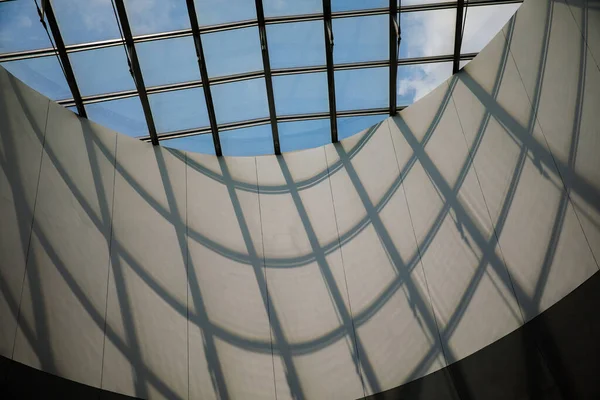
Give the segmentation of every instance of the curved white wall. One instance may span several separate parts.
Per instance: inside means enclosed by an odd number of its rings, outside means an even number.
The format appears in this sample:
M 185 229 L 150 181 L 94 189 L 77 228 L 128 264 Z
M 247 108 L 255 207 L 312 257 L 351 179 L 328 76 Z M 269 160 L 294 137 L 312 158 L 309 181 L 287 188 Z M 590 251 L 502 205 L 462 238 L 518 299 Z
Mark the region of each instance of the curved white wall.
M 600 27 L 600 13 L 580 1 L 526 0 L 514 19 L 462 72 L 395 117 L 338 144 L 274 157 L 220 158 L 153 147 L 80 118 L 36 93 L 0 68 L 0 354 L 47 372 L 112 391 L 148 398 L 356 398 L 405 383 L 459 360 L 506 335 L 565 296 L 599 269 L 600 251 L 600 72 L 595 45 L 587 46 Z

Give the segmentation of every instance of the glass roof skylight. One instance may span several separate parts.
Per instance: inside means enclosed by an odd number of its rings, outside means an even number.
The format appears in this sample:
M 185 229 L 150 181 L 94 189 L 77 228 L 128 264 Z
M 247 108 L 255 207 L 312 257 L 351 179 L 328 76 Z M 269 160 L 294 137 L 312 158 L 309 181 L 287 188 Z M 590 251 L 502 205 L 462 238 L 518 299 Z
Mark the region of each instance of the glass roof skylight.
M 419 99 L 472 59 L 514 14 L 521 0 L 470 0 L 466 6 L 462 0 L 368 0 L 50 0 L 50 9 L 43 10 L 48 34 L 40 21 L 35 0 L 0 1 L 0 64 L 24 82 L 50 98 L 90 119 L 127 135 L 178 149 L 224 155 L 257 155 L 315 147 L 352 135 Z M 400 46 L 395 48 L 397 32 L 401 32 Z M 456 49 L 455 40 L 462 34 L 461 45 Z M 136 72 L 145 86 L 136 85 Z M 45 1 L 36 0 L 40 9 Z M 462 27 L 457 37 L 456 26 Z

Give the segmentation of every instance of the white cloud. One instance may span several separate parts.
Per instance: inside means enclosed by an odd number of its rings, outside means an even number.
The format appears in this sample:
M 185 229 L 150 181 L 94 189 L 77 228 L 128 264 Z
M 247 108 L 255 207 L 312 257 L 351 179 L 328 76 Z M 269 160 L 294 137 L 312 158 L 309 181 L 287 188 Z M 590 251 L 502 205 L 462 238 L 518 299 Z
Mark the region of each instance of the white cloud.
M 506 4 L 484 7 L 472 7 L 467 9 L 466 18 L 467 22 L 465 26 L 464 35 L 462 46 L 462 51 L 466 53 L 471 52 L 478 52 L 496 35 L 514 14 L 521 4 Z
M 406 13 L 401 18 L 402 40 L 401 46 L 407 52 L 406 57 L 417 57 L 444 54 L 451 52 L 453 47 L 454 29 L 456 18 L 456 11 L 452 9 L 438 10 Z
M 409 57 L 416 57 L 451 54 L 453 53 L 456 16 L 455 10 L 439 10 L 431 11 L 408 13 L 402 18 L 402 47 L 406 53 L 402 56 Z M 472 7 L 467 13 L 468 22 L 465 27 L 463 46 L 463 52 L 478 52 L 495 36 L 515 12 L 519 5 L 510 4 L 501 6 L 484 6 Z M 450 76 L 452 72 L 452 63 L 431 63 L 399 68 L 398 96 L 412 96 L 413 102 L 427 94 Z
M 452 71 L 452 67 L 451 63 L 443 63 L 439 64 L 433 63 L 431 64 L 417 65 L 400 69 L 403 73 L 399 73 L 398 95 L 402 97 L 406 96 L 410 96 L 411 101 L 416 101 L 428 93 L 435 88 L 450 76 Z
M 31 19 L 27 16 L 26 15 L 22 15 L 20 16 L 19 17 L 17 23 L 19 27 L 28 28 L 30 28 L 31 27 L 33 23 Z

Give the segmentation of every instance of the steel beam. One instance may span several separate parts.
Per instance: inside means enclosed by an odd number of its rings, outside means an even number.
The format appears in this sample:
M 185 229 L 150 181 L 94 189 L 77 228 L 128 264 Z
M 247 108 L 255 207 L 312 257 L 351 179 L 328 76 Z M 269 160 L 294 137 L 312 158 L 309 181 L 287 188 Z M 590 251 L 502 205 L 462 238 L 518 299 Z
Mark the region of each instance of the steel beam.
M 328 88 L 329 110 L 331 133 L 331 138 L 333 143 L 338 142 L 337 121 L 336 109 L 335 88 L 334 61 L 333 56 L 333 50 L 334 42 L 332 22 L 331 0 L 323 0 L 324 35 L 325 42 L 327 73 Z
M 392 116 L 396 114 L 397 92 L 397 80 L 398 58 L 398 52 L 400 36 L 400 28 L 398 20 L 398 13 L 397 0 L 389 0 L 389 53 L 390 57 L 389 62 L 389 112 Z
M 272 132 L 274 151 L 277 156 L 281 154 L 280 148 L 276 110 L 274 96 L 268 48 L 268 44 L 263 6 L 262 0 L 255 0 L 256 11 L 258 23 L 264 74 L 269 111 L 270 121 Z
M 148 98 L 135 47 L 123 0 L 115 0 L 115 5 L 124 39 L 128 52 L 128 61 L 131 73 L 132 73 L 142 106 L 148 128 L 149 134 L 153 145 L 158 145 L 158 138 Z
M 219 132 L 270 124 L 270 117 L 261 118 L 234 122 L 219 125 Z M 199 127 L 184 130 L 174 131 L 158 134 L 160 141 L 177 138 L 186 137 L 210 133 L 210 127 Z M 277 117 L 277 121 L 281 123 L 304 121 L 327 119 L 329 118 L 329 112 L 318 112 L 318 113 L 283 115 Z M 338 117 L 353 117 L 377 115 L 385 115 L 389 113 L 389 107 L 382 108 L 362 109 L 341 111 L 337 113 Z M 139 139 L 146 142 L 150 141 L 150 137 L 139 137 Z M 402 110 L 406 106 L 399 106 L 398 111 Z
M 64 42 L 60 33 L 59 27 L 54 14 L 50 0 L 42 0 L 42 6 L 52 34 L 65 77 L 73 97 L 74 102 L 80 117 L 87 118 L 87 116 L 81 95 L 77 85 L 73 70 L 68 56 Z M 45 25 L 43 18 L 38 7 L 38 10 L 41 23 Z
M 186 0 L 190 23 L 194 40 L 196 53 L 201 76 L 202 84 L 209 120 L 216 156 L 221 156 L 222 152 L 213 101 L 209 82 L 209 78 L 204 55 L 198 22 L 195 7 L 194 0 Z
M 453 74 L 456 74 L 459 70 L 460 53 L 462 42 L 462 35 L 463 31 L 462 29 L 463 25 L 464 7 L 464 0 L 457 0 L 456 20 L 455 33 L 454 47 L 453 60 Z

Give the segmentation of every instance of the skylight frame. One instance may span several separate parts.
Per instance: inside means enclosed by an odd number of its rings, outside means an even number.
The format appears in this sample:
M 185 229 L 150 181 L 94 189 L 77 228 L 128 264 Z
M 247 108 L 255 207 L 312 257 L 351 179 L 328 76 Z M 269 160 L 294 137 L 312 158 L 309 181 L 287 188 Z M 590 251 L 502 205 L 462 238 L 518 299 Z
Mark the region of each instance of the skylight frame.
M 129 65 L 142 106 L 148 129 L 151 142 L 154 145 L 159 145 L 158 141 L 156 129 L 151 109 L 138 58 L 123 0 L 114 0 L 114 4 L 118 17 L 121 30 L 126 47 Z
M 25 50 L 0 54 L 0 62 L 5 62 L 23 59 L 54 55 L 54 49 L 48 48 Z M 124 41 L 120 39 L 109 39 L 100 41 L 69 45 L 65 46 L 67 53 L 89 50 L 99 48 L 123 45 Z M 158 40 L 192 35 L 191 29 L 180 30 L 133 36 L 134 42 Z M 200 34 L 249 27 L 258 26 L 258 22 L 254 20 L 248 20 L 224 24 L 200 27 Z M 406 6 L 402 6 L 400 12 L 405 13 L 432 10 L 457 8 L 457 2 L 443 2 Z M 383 14 L 388 14 L 389 8 L 381 8 L 336 12 L 332 12 L 332 19 Z M 290 22 L 297 22 L 315 20 L 323 20 L 322 15 L 318 14 L 265 18 L 266 25 Z M 509 4 L 520 4 L 524 0 L 469 0 L 469 7 Z
M 255 0 L 257 19 L 199 27 L 194 7 L 195 28 L 192 20 L 191 28 L 173 31 L 132 36 L 122 0 L 115 0 L 119 22 L 123 29 L 123 38 L 69 45 L 65 46 L 60 37 L 57 23 L 55 38 L 59 55 L 68 59 L 68 53 L 125 45 L 131 60 L 131 71 L 137 84 L 137 90 L 128 90 L 81 97 L 73 74 L 71 80 L 65 70 L 65 74 L 74 98 L 57 101 L 67 107 L 77 106 L 80 117 L 85 115 L 85 105 L 106 101 L 140 96 L 150 135 L 139 138 L 157 145 L 160 140 L 208 133 L 212 134 L 216 154 L 221 155 L 218 135 L 220 131 L 270 124 L 272 129 L 275 154 L 280 154 L 277 123 L 330 118 L 332 142 L 337 142 L 337 117 L 351 116 L 395 114 L 397 110 L 396 94 L 397 66 L 404 65 L 451 61 L 456 73 L 460 62 L 472 59 L 477 53 L 461 54 L 460 49 L 462 34 L 464 0 L 397 7 L 397 0 L 390 0 L 389 7 L 331 12 L 331 0 L 323 0 L 323 13 L 269 17 L 260 12 L 262 8 L 262 0 Z M 194 37 L 201 75 L 204 62 L 200 34 L 238 29 L 257 26 L 261 37 L 262 70 L 245 72 L 240 74 L 210 78 L 203 76 L 198 80 L 146 87 L 143 83 L 143 79 L 135 51 L 135 43 L 140 43 L 189 36 Z M 441 9 L 457 9 L 454 54 L 399 59 L 398 47 L 400 35 L 399 13 L 405 13 Z M 331 21 L 338 18 L 347 18 L 389 14 L 390 47 L 389 59 L 364 62 L 337 64 L 333 63 L 333 33 Z M 266 25 L 300 22 L 323 20 L 327 65 L 270 69 Z M 208 127 L 201 127 L 175 132 L 156 132 L 147 97 L 150 94 L 203 87 L 210 118 L 211 108 L 213 117 Z M 354 69 L 385 67 L 389 67 L 389 103 L 387 109 L 365 109 L 336 112 L 334 71 Z M 265 78 L 269 108 L 269 117 L 217 125 L 211 98 L 211 86 L 247 80 L 256 78 Z M 329 112 L 293 115 L 277 115 L 272 84 L 272 76 L 328 72 Z M 48 48 L 0 54 L 0 62 L 54 55 L 56 50 Z M 469 7 L 522 3 L 522 0 L 470 0 Z M 186 0 L 189 12 L 194 5 L 192 0 Z M 50 4 L 49 0 L 40 0 L 46 3 Z
M 463 30 L 465 22 L 464 14 L 465 6 L 465 0 L 457 0 L 457 6 L 455 30 L 454 46 L 453 69 L 453 74 L 456 74 L 459 70 L 460 54 L 462 42 Z
M 203 89 L 210 127 L 210 131 L 212 135 L 215 152 L 216 156 L 221 156 L 222 152 L 213 100 L 209 82 L 209 77 L 204 55 L 201 37 L 194 0 L 186 0 L 191 29 L 194 40 L 195 49 L 201 76 L 201 80 L 200 84 Z M 204 81 L 208 84 L 203 84 Z
M 87 119 L 87 114 L 83 102 L 75 77 L 60 30 L 53 11 L 50 0 L 42 0 L 42 9 L 37 9 L 39 14 L 41 10 L 40 18 L 43 24 L 43 19 L 44 14 L 48 23 L 56 48 L 56 52 L 52 52 L 57 54 L 68 85 L 73 97 L 73 101 L 80 116 Z
M 332 143 L 336 143 L 338 141 L 337 128 L 337 119 L 335 91 L 335 81 L 334 64 L 333 51 L 334 41 L 332 21 L 331 0 L 323 0 L 324 37 L 325 43 L 327 81 L 328 89 L 329 111 L 331 138 Z
M 397 79 L 398 59 L 401 33 L 398 15 L 399 8 L 397 4 L 397 0 L 389 0 L 389 56 L 390 60 L 389 65 L 389 114 L 392 116 L 397 113 L 397 86 Z
M 274 152 L 277 156 L 281 154 L 279 137 L 277 119 L 277 114 L 276 110 L 271 72 L 266 26 L 264 11 L 262 0 L 255 0 L 256 13 L 258 22 L 263 67 L 266 89 L 272 135 Z

